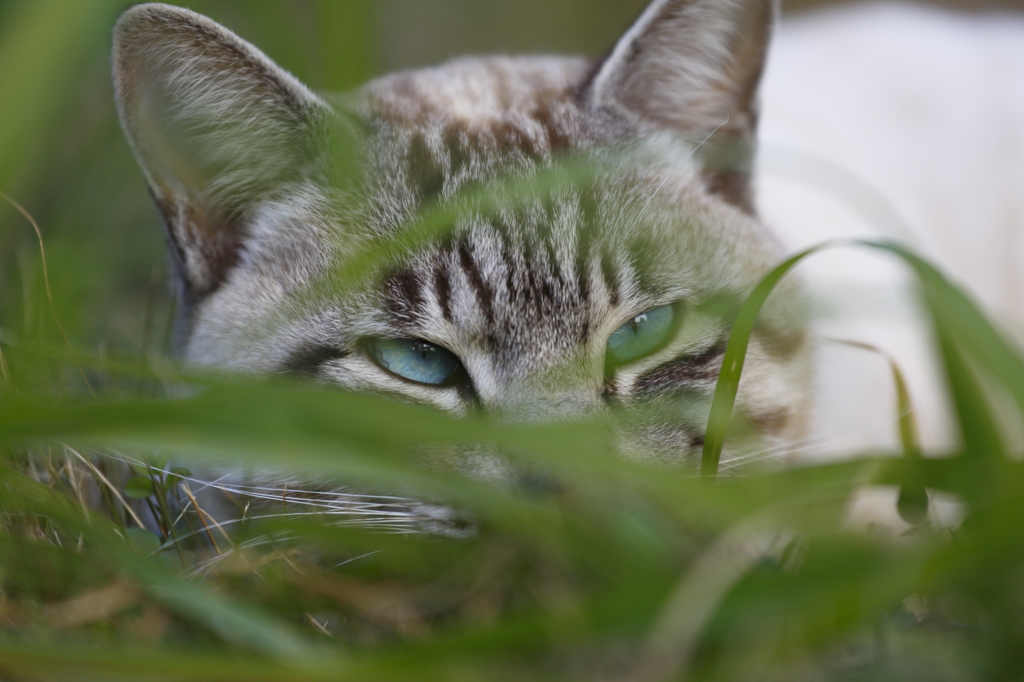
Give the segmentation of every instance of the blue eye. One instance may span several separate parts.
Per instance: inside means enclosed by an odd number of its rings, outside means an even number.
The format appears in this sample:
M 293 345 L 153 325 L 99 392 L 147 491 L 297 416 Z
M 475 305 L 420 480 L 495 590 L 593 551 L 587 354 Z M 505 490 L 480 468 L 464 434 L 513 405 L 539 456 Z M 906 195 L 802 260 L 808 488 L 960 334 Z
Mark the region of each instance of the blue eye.
M 415 339 L 389 339 L 377 338 L 368 340 L 367 346 L 372 357 L 381 367 L 396 375 L 422 384 L 439 385 L 446 382 L 460 366 L 460 361 L 453 353 L 432 343 Z
M 660 348 L 668 339 L 674 327 L 675 307 L 670 304 L 642 313 L 620 327 L 609 337 L 607 344 L 608 357 L 615 364 L 623 364 L 643 357 Z

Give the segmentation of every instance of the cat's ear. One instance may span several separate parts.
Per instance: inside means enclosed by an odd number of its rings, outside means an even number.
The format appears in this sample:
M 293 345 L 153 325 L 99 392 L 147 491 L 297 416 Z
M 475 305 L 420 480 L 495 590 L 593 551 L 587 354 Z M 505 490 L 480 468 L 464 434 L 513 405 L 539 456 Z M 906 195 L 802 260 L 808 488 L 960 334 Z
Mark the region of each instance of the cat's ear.
M 173 251 L 188 297 L 200 297 L 216 289 L 239 258 L 245 235 L 245 223 L 257 202 L 284 194 L 311 173 L 316 145 L 316 131 L 329 112 L 328 105 L 251 45 L 212 20 L 184 9 L 161 4 L 142 4 L 128 9 L 118 21 L 114 33 L 112 59 L 117 106 L 121 122 L 165 219 Z
M 757 119 L 757 93 L 776 12 L 776 0 L 655 0 L 616 45 L 588 86 L 591 106 L 618 111 L 647 125 L 675 131 L 698 144 L 707 139 L 699 150 L 711 189 L 745 209 L 752 211 L 749 183 Z

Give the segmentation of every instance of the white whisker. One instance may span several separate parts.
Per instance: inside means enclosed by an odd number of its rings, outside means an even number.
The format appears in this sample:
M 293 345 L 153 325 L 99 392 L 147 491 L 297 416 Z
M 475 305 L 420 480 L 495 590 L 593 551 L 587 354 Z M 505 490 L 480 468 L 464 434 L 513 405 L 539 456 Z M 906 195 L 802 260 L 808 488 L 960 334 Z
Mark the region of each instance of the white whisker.
M 728 115 L 725 120 L 721 123 L 672 168 L 655 190 L 651 192 L 646 202 L 639 212 L 636 218 L 630 227 L 630 231 L 639 223 L 644 214 L 656 197 L 658 193 L 668 182 L 684 163 L 688 160 L 720 130 L 725 125 L 729 122 L 730 118 Z

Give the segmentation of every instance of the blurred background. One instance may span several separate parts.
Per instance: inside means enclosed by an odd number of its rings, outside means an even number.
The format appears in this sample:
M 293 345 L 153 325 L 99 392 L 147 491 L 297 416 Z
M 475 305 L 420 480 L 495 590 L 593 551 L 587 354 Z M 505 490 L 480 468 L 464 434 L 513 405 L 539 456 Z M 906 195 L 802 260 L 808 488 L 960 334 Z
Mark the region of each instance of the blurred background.
M 120 0 L 0 0 L 0 189 L 22 204 L 38 221 L 44 239 L 56 310 L 78 352 L 103 359 L 165 348 L 169 303 L 163 236 L 158 218 L 116 119 L 109 76 L 109 34 L 118 13 L 130 3 Z M 387 71 L 435 63 L 455 55 L 477 52 L 601 54 L 645 6 L 646 0 L 303 0 L 193 0 L 183 4 L 232 28 L 316 90 L 340 90 Z M 28 221 L 10 205 L 0 201 L 0 348 L 8 355 L 46 353 L 61 341 L 46 301 L 38 241 Z M 1020 8 L 1020 0 L 933 0 L 932 4 L 973 12 Z M 41 364 L 9 362 L 14 386 L 31 387 L 38 377 Z M 806 12 L 834 3 L 828 0 L 786 0 L 786 12 Z

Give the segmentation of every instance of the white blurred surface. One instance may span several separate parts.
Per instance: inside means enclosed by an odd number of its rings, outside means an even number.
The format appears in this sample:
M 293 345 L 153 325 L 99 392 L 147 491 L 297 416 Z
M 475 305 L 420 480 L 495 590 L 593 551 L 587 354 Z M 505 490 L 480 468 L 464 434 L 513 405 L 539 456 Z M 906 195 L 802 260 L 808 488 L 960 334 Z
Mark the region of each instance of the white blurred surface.
M 766 73 L 762 101 L 759 203 L 764 217 L 791 250 L 840 236 L 889 237 L 903 239 L 961 283 L 1008 329 L 1024 331 L 1024 20 L 1009 14 L 965 16 L 912 6 L 883 4 L 836 9 L 782 21 Z M 924 319 L 916 309 L 912 283 L 905 267 L 889 256 L 846 248 L 813 257 L 800 269 L 816 300 L 818 335 L 872 343 L 893 356 L 908 375 L 925 446 L 933 451 L 951 448 L 955 438 Z M 892 378 L 884 359 L 864 351 L 823 342 L 820 349 L 814 438 L 818 452 L 841 453 L 897 445 Z

